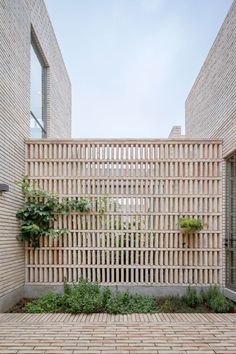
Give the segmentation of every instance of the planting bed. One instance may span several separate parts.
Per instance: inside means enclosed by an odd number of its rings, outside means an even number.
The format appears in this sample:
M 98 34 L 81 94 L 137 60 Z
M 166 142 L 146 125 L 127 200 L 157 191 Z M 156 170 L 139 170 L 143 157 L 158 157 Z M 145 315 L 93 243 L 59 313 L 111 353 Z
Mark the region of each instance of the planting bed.
M 171 313 L 206 313 L 210 312 L 221 313 L 236 312 L 236 305 L 224 296 L 217 287 L 210 287 L 207 291 L 198 293 L 194 288 L 189 287 L 185 295 L 181 297 L 177 296 L 158 297 L 133 294 L 126 292 L 120 292 L 116 294 L 112 294 L 108 288 L 101 288 L 98 284 L 90 283 L 82 279 L 78 284 L 71 285 L 65 284 L 64 294 L 49 293 L 36 300 L 23 299 L 9 311 L 17 313 L 21 312 L 36 313 L 71 313 L 75 314 L 80 313 L 99 313 L 120 314 L 143 313 L 154 313 L 158 312 Z

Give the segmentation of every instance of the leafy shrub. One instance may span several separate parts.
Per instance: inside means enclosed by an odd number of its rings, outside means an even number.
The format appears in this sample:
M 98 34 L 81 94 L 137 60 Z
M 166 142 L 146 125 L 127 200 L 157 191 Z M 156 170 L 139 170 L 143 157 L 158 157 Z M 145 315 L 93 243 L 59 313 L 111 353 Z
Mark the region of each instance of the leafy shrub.
M 221 294 L 220 291 L 219 286 L 218 288 L 215 284 L 214 286 L 210 286 L 205 293 L 202 293 L 205 295 L 203 295 L 206 302 L 208 302 L 212 299 L 213 299 L 219 295 Z
M 219 288 L 216 286 L 210 286 L 206 293 L 205 294 L 205 299 L 207 304 L 210 309 L 217 313 L 222 313 L 229 312 L 230 309 L 234 307 L 234 304 L 229 300 L 221 293 Z
M 32 313 L 55 312 L 82 313 L 91 313 L 106 312 L 112 314 L 146 313 L 163 312 L 169 313 L 174 312 L 181 312 L 185 313 L 192 312 L 206 312 L 208 307 L 216 313 L 227 312 L 231 309 L 234 310 L 234 304 L 225 297 L 216 286 L 210 288 L 203 294 L 198 293 L 194 288 L 189 287 L 184 297 L 174 296 L 165 297 L 157 299 L 151 296 L 146 296 L 135 294 L 131 294 L 127 292 L 120 292 L 116 294 L 112 294 L 109 288 L 101 288 L 98 284 L 88 282 L 80 279 L 79 283 L 71 285 L 65 284 L 64 289 L 64 294 L 49 293 L 36 300 L 31 303 L 26 304 L 26 311 Z
M 44 295 L 40 298 L 30 303 L 26 304 L 26 308 L 27 312 L 32 313 L 38 313 L 51 312 L 49 313 L 61 312 L 63 309 L 63 295 L 50 292 L 45 295 Z
M 185 232 L 190 233 L 190 232 L 194 232 L 202 230 L 203 226 L 201 221 L 199 219 L 189 218 L 187 218 L 183 217 L 179 219 L 178 224 L 180 228 L 181 229 Z
M 79 283 L 67 288 L 66 292 L 64 296 L 64 305 L 66 312 L 75 313 L 90 313 L 103 312 L 105 307 L 108 295 L 108 290 L 101 290 L 98 284 L 94 283 L 90 283 L 81 279 Z
M 199 305 L 203 303 L 203 299 L 201 294 L 196 291 L 197 290 L 189 286 L 185 295 L 183 298 L 187 305 L 193 308 L 195 308 Z
M 107 312 L 111 314 L 139 313 L 145 313 L 156 312 L 156 302 L 154 297 L 138 295 L 137 294 L 133 295 L 126 292 L 122 292 L 115 295 L 112 295 L 111 291 L 107 288 L 102 289 L 98 284 L 90 283 L 84 280 L 80 280 L 79 283 L 71 286 L 65 283 L 64 291 L 64 295 L 60 295 L 52 293 L 48 293 L 48 294 L 31 303 L 27 304 L 26 308 L 27 312 L 35 313 L 50 312 L 60 312 L 60 311 L 72 313 L 90 313 Z
M 225 297 L 223 294 L 219 294 L 214 298 L 211 299 L 208 303 L 209 308 L 215 312 L 218 313 L 222 313 L 229 312 L 229 311 L 232 306 L 231 302 L 227 299 Z
M 109 288 L 105 288 L 103 291 L 103 303 L 104 309 L 106 308 L 108 301 L 109 303 L 112 298 L 112 294 L 110 289 Z
M 139 313 L 148 313 L 155 312 L 157 311 L 155 298 L 150 296 L 144 296 L 136 294 L 130 294 L 127 292 L 121 292 L 109 298 L 106 305 L 106 312 L 110 313 L 111 314 L 118 314 Z
M 195 307 L 190 306 L 186 301 L 185 296 L 166 296 L 168 297 L 159 298 L 157 299 L 157 303 L 160 308 L 160 312 L 169 313 L 202 313 L 207 312 L 207 307 L 203 304 L 205 303 L 201 303 Z

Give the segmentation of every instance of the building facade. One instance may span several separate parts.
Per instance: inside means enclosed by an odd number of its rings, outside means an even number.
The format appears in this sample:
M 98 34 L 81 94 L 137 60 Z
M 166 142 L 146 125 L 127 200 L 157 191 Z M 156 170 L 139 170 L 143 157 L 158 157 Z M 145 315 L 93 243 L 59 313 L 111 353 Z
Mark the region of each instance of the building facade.
M 226 271 L 225 286 L 232 291 L 236 291 L 236 0 L 234 0 L 204 63 L 188 96 L 186 102 L 186 136 L 190 138 L 214 138 L 222 140 L 224 164 L 222 173 L 224 178 L 223 193 L 224 196 L 222 208 L 223 220 L 223 229 L 224 241 L 222 246 L 224 250 Z
M 236 54 L 236 1 L 234 0 L 230 9 L 211 48 L 207 57 L 187 98 L 186 103 L 186 134 L 188 137 L 217 138 L 223 139 L 224 147 L 224 156 L 228 156 L 236 147 Z
M 0 183 L 9 186 L 9 192 L 0 192 L 0 310 L 9 306 L 23 296 L 24 274 L 24 253 L 23 246 L 16 239 L 18 232 L 18 223 L 16 219 L 16 211 L 23 201 L 19 188 L 14 181 L 21 179 L 25 172 L 25 139 L 32 137 L 71 138 L 71 85 L 55 35 L 43 0 L 0 0 Z

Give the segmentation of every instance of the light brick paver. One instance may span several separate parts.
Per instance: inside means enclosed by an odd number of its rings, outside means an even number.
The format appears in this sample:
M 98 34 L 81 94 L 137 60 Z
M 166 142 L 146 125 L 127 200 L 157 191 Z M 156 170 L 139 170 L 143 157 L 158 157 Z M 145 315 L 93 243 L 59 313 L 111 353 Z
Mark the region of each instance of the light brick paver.
M 62 316 L 58 314 L 0 314 L 0 354 L 12 353 L 23 354 L 61 354 L 83 354 L 87 353 L 96 354 L 119 354 L 140 353 L 144 354 L 161 353 L 165 354 L 170 353 L 202 353 L 206 354 L 215 353 L 221 354 L 226 353 L 236 354 L 236 314 L 217 315 L 213 314 L 188 314 L 180 315 L 174 314 L 132 315 L 118 316 L 102 314 L 86 315 L 74 315 L 66 314 Z

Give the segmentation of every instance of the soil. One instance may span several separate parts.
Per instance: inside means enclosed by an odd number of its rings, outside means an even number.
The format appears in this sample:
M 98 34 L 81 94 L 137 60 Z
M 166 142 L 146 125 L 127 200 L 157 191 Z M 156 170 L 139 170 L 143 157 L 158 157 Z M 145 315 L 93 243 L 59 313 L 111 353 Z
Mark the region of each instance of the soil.
M 24 313 L 28 312 L 26 310 L 26 304 L 33 301 L 33 299 L 26 299 L 24 298 L 20 300 L 17 304 L 7 311 L 9 313 Z

